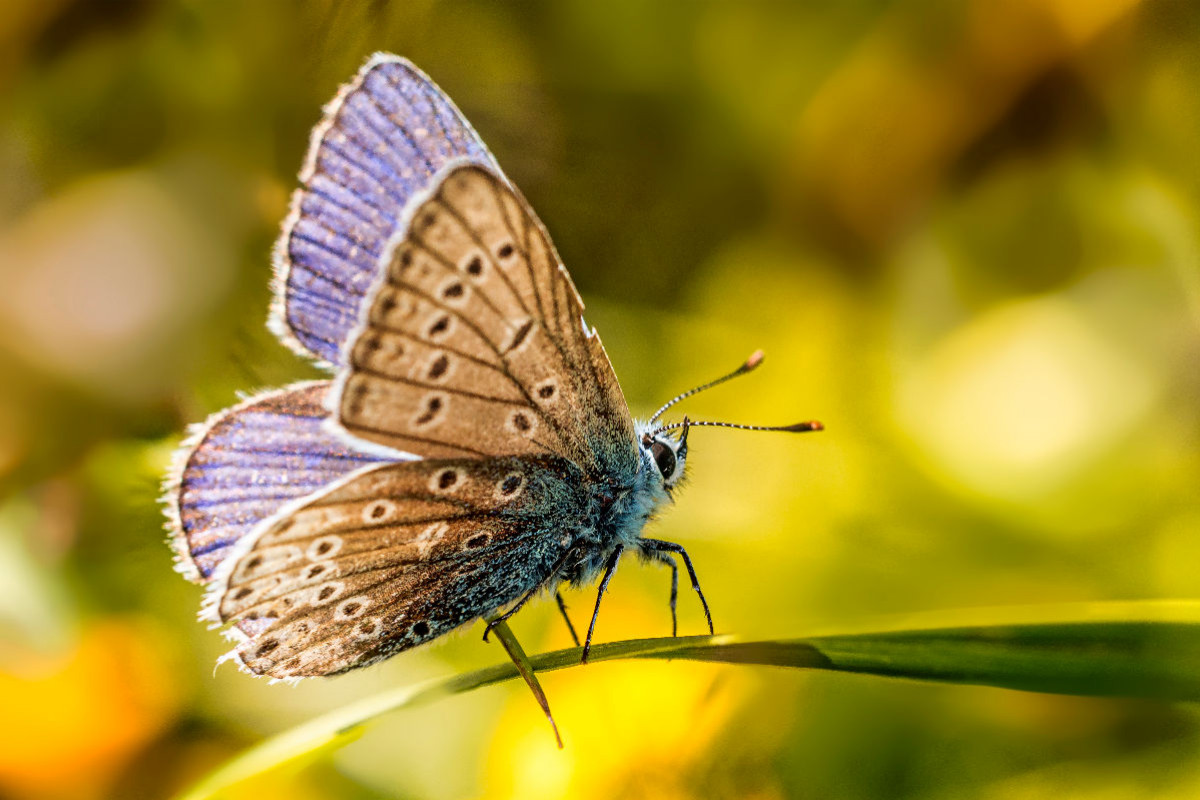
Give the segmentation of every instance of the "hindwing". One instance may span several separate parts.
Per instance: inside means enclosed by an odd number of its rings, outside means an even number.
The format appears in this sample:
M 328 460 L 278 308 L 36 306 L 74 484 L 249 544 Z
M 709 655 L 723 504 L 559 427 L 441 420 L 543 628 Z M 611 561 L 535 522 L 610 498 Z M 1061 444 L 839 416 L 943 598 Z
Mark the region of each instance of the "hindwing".
M 233 653 L 251 672 L 281 678 L 328 675 L 369 664 L 494 611 L 543 583 L 571 544 L 586 509 L 577 468 L 563 458 L 508 458 L 484 460 L 458 459 L 394 463 L 361 472 L 265 522 L 221 567 L 205 613 L 216 622 L 235 624 L 243 639 Z
M 325 381 L 303 383 L 257 395 L 193 428 L 192 434 L 179 450 L 163 496 L 171 542 L 177 558 L 177 569 L 196 582 L 208 582 L 219 564 L 240 539 L 287 504 L 317 492 L 354 471 L 380 463 L 380 459 L 351 447 L 323 425 L 329 414 L 324 406 L 331 384 Z

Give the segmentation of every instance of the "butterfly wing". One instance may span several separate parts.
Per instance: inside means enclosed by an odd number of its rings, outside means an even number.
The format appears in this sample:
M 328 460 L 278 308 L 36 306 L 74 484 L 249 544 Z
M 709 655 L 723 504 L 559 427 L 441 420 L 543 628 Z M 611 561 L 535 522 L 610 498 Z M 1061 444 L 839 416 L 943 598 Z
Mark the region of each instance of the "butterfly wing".
M 377 458 L 352 449 L 322 425 L 330 413 L 322 406 L 331 384 L 325 381 L 304 383 L 255 396 L 208 419 L 180 449 L 164 495 L 172 545 L 177 557 L 177 569 L 195 582 L 207 582 L 233 545 L 263 520 L 276 513 L 285 504 L 319 490 L 354 471 L 380 463 Z
M 467 122 L 431 82 L 403 59 L 377 55 L 336 99 L 317 129 L 277 254 L 276 300 L 271 325 L 290 345 L 341 369 L 329 397 L 334 416 L 323 426 L 319 400 L 289 434 L 315 434 L 307 451 L 298 440 L 281 475 L 298 475 L 296 488 L 271 492 L 274 463 L 255 470 L 253 458 L 214 490 L 184 469 L 180 498 L 190 489 L 217 503 L 251 500 L 254 505 L 222 532 L 210 521 L 188 532 L 181 499 L 179 549 L 196 564 L 196 551 L 220 539 L 221 556 L 197 572 L 212 577 L 204 613 L 241 640 L 233 654 L 252 672 L 282 678 L 335 674 L 374 662 L 513 602 L 549 577 L 588 522 L 591 484 L 629 480 L 639 463 L 632 420 L 600 340 L 582 319 L 583 305 L 541 222 L 505 179 Z M 434 460 L 376 465 L 340 438 L 348 433 L 351 443 L 380 449 L 388 460 L 414 453 Z M 312 454 L 353 453 L 356 465 L 342 472 L 309 463 Z M 195 453 L 225 453 L 217 439 Z M 273 423 L 254 435 L 276 435 Z
M 326 108 L 324 119 L 316 127 L 300 178 L 303 187 L 294 194 L 290 214 L 275 250 L 276 296 L 271 318 L 272 329 L 296 351 L 339 366 L 345 337 L 358 324 L 361 302 L 375 279 L 378 261 L 410 198 L 428 187 L 431 177 L 451 160 L 464 158 L 494 166 L 493 158 L 461 113 L 430 79 L 405 59 L 380 53 L 371 59 Z
M 412 202 L 403 234 L 384 258 L 384 270 L 367 303 L 362 325 L 355 334 L 333 398 L 339 424 L 352 436 L 386 447 L 437 457 L 478 457 L 525 454 L 556 454 L 570 459 L 594 476 L 628 476 L 637 468 L 633 421 L 599 337 L 582 320 L 583 305 L 544 228 L 521 196 L 495 170 L 477 163 L 459 163 L 446 168 L 436 179 L 428 195 Z
M 286 678 L 336 674 L 374 662 L 435 637 L 513 601 L 540 584 L 570 545 L 586 509 L 579 469 L 565 459 L 545 456 L 417 461 L 386 465 L 352 476 L 270 519 L 249 536 L 222 566 L 208 600 L 207 616 L 242 630 L 241 641 L 231 654 L 255 674 Z

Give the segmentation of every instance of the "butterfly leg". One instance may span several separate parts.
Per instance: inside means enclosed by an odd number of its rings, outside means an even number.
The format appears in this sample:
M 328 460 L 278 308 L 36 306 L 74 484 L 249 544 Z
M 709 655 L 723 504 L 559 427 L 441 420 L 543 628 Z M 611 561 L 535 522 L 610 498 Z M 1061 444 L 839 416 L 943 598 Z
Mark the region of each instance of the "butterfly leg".
M 553 580 L 575 554 L 574 547 L 563 554 L 553 566 L 545 578 L 536 584 L 518 600 L 516 604 L 501 615 L 489 621 L 483 635 L 483 640 L 487 643 L 489 634 L 496 625 L 506 621 L 525 605 L 527 601 L 531 598 L 545 586 Z M 574 631 L 572 627 L 572 635 Z
M 641 546 L 644 552 L 663 554 L 672 553 L 681 557 L 692 583 L 692 587 L 699 597 L 705 614 L 710 634 L 714 634 L 714 629 L 710 610 L 699 584 L 697 576 L 690 558 L 683 546 L 676 543 L 652 539 L 641 539 Z
M 643 554 L 671 568 L 672 572 L 670 600 L 669 604 L 672 618 L 672 637 L 677 636 L 677 617 L 676 613 L 679 571 L 677 562 L 669 554 L 646 549 Z
M 601 600 L 614 573 L 621 555 L 624 549 L 623 545 L 618 545 L 606 561 L 604 574 L 598 589 L 596 602 L 584 644 L 580 663 L 586 663 L 590 649 Z
M 577 648 L 581 644 L 573 625 L 569 617 L 565 603 L 560 592 L 556 591 L 555 597 L 558 608 L 567 626 L 574 643 Z

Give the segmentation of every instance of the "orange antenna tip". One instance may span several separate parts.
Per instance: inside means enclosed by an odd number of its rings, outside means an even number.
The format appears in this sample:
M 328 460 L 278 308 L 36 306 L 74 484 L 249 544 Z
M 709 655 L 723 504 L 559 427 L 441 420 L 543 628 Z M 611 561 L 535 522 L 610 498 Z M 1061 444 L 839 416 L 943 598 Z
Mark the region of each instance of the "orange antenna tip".
M 814 420 L 810 420 L 782 428 L 781 430 L 789 432 L 812 432 L 824 430 L 824 426 L 821 422 Z
M 752 370 L 761 364 L 765 356 L 762 350 L 760 349 L 752 353 L 743 366 L 743 370 L 747 371 Z

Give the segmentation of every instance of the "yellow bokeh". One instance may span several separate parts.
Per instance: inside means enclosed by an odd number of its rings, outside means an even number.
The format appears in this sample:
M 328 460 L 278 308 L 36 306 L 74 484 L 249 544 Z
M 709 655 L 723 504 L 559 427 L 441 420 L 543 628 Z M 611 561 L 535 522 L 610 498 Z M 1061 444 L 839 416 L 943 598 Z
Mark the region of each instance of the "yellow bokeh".
M 80 798 L 100 797 L 109 783 L 145 747 L 174 721 L 181 700 L 168 664 L 155 646 L 158 635 L 152 627 L 113 619 L 84 627 L 75 646 L 64 654 L 46 654 L 8 650 L 0 661 L 0 706 L 8 723 L 0 728 L 0 786 L 20 797 L 46 796 Z
M 558 750 L 544 718 L 525 692 L 514 692 L 494 734 L 485 777 L 485 797 L 542 799 L 627 797 L 634 798 L 695 798 L 692 777 L 709 753 L 716 736 L 728 725 L 740 699 L 745 695 L 745 677 L 726 667 L 648 662 L 598 664 L 543 679 L 556 720 L 563 731 L 564 749 Z M 623 608 L 605 608 L 619 616 Z

